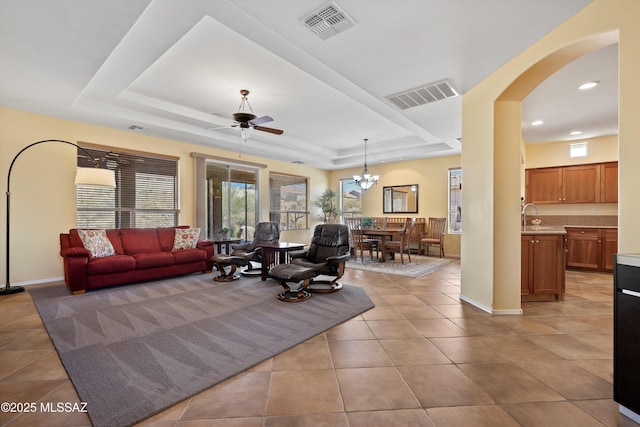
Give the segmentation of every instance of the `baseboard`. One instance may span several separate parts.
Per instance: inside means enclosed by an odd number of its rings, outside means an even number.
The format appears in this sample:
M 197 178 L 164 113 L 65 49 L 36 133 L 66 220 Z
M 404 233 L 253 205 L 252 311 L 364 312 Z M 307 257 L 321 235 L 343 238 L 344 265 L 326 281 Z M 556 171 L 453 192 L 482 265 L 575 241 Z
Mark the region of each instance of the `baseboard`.
M 55 278 L 40 279 L 36 280 L 28 281 L 13 283 L 10 284 L 13 286 L 25 286 L 41 284 L 50 283 L 64 282 L 64 277 L 59 277 Z
M 492 314 L 499 315 L 522 315 L 524 310 L 520 309 L 511 309 L 509 310 L 492 310 Z
M 460 295 L 460 300 L 472 305 L 475 307 L 480 309 L 490 314 L 492 314 L 492 309 L 481 304 L 476 301 L 469 298 L 461 294 Z
M 490 314 L 499 315 L 522 315 L 523 313 L 522 309 L 510 310 L 496 310 L 479 303 L 478 302 L 467 297 L 463 295 L 460 295 L 460 300 L 472 305 L 475 307 L 480 309 Z

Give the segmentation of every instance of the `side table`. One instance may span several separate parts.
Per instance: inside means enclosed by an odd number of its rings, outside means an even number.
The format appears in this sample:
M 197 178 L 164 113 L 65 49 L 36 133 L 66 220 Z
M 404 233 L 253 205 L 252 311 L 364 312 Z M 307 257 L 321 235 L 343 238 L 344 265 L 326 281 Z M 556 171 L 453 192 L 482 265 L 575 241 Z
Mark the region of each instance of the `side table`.
M 236 244 L 241 242 L 241 239 L 231 239 L 227 238 L 227 239 L 214 240 L 213 242 L 216 247 L 216 254 L 222 254 L 222 253 L 229 255 L 230 253 L 231 244 Z M 223 246 L 225 246 L 225 250 L 223 253 L 222 249 Z
M 268 278 L 269 270 L 274 264 L 282 264 L 286 262 L 286 256 L 288 252 L 298 250 L 304 249 L 304 244 L 299 243 L 279 242 L 280 243 L 268 244 L 261 244 L 262 267 L 261 278 L 263 281 Z

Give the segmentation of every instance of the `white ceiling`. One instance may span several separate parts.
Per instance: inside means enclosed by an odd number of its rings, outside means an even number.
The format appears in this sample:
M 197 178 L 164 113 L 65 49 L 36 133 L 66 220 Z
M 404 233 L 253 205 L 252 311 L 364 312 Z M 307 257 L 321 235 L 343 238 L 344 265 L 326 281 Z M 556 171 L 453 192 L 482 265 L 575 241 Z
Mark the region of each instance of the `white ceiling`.
M 588 4 L 590 0 L 336 0 L 336 4 L 355 22 L 355 26 L 325 41 L 304 26 L 302 18 L 330 2 L 323 0 L 127 0 L 0 0 L 0 104 L 4 106 L 126 130 L 132 125 L 143 127 L 142 133 L 309 165 L 330 170 L 363 165 L 363 138 L 368 138 L 368 164 L 455 154 L 461 153 L 461 96 L 403 110 L 397 109 L 385 96 L 446 79 L 462 94 Z M 617 50 L 615 46 L 585 56 L 556 74 L 530 94 L 523 106 L 523 132 L 528 142 L 567 140 L 569 131 L 581 129 L 584 137 L 617 134 Z M 266 126 L 285 130 L 282 136 L 252 130 L 250 139 L 241 143 L 238 128 L 210 129 L 233 124 L 231 116 L 240 105 L 240 89 L 247 89 L 254 114 L 274 117 Z M 576 94 L 575 86 L 593 78 L 603 83 L 589 93 Z M 541 118 L 546 125 L 532 128 L 526 123 Z

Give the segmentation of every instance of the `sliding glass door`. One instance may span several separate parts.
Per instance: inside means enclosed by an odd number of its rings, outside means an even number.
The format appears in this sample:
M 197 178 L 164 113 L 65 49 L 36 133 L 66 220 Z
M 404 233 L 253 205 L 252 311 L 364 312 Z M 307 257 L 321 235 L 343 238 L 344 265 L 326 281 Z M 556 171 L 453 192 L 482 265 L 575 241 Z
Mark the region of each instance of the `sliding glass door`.
M 244 240 L 252 240 L 256 222 L 258 216 L 257 207 L 258 170 L 254 168 L 217 163 L 209 161 L 206 165 L 206 238 L 216 240 L 227 237 L 234 238 L 240 238 Z

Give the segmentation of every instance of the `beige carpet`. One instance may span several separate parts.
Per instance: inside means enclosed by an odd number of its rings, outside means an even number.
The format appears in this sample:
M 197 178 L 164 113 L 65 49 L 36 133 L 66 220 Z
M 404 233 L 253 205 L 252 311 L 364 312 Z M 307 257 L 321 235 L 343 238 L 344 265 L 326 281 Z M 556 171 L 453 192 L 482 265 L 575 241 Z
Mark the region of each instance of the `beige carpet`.
M 415 278 L 423 276 L 446 266 L 459 261 L 459 258 L 441 258 L 415 255 L 411 254 L 411 262 L 408 262 L 408 257 L 404 254 L 404 264 L 401 263 L 399 255 L 397 253 L 394 260 L 388 260 L 384 263 L 374 259 L 373 262 L 366 251 L 363 263 L 359 255 L 357 259 L 352 257 L 345 267 L 347 268 L 368 271 L 385 274 L 389 274 Z

